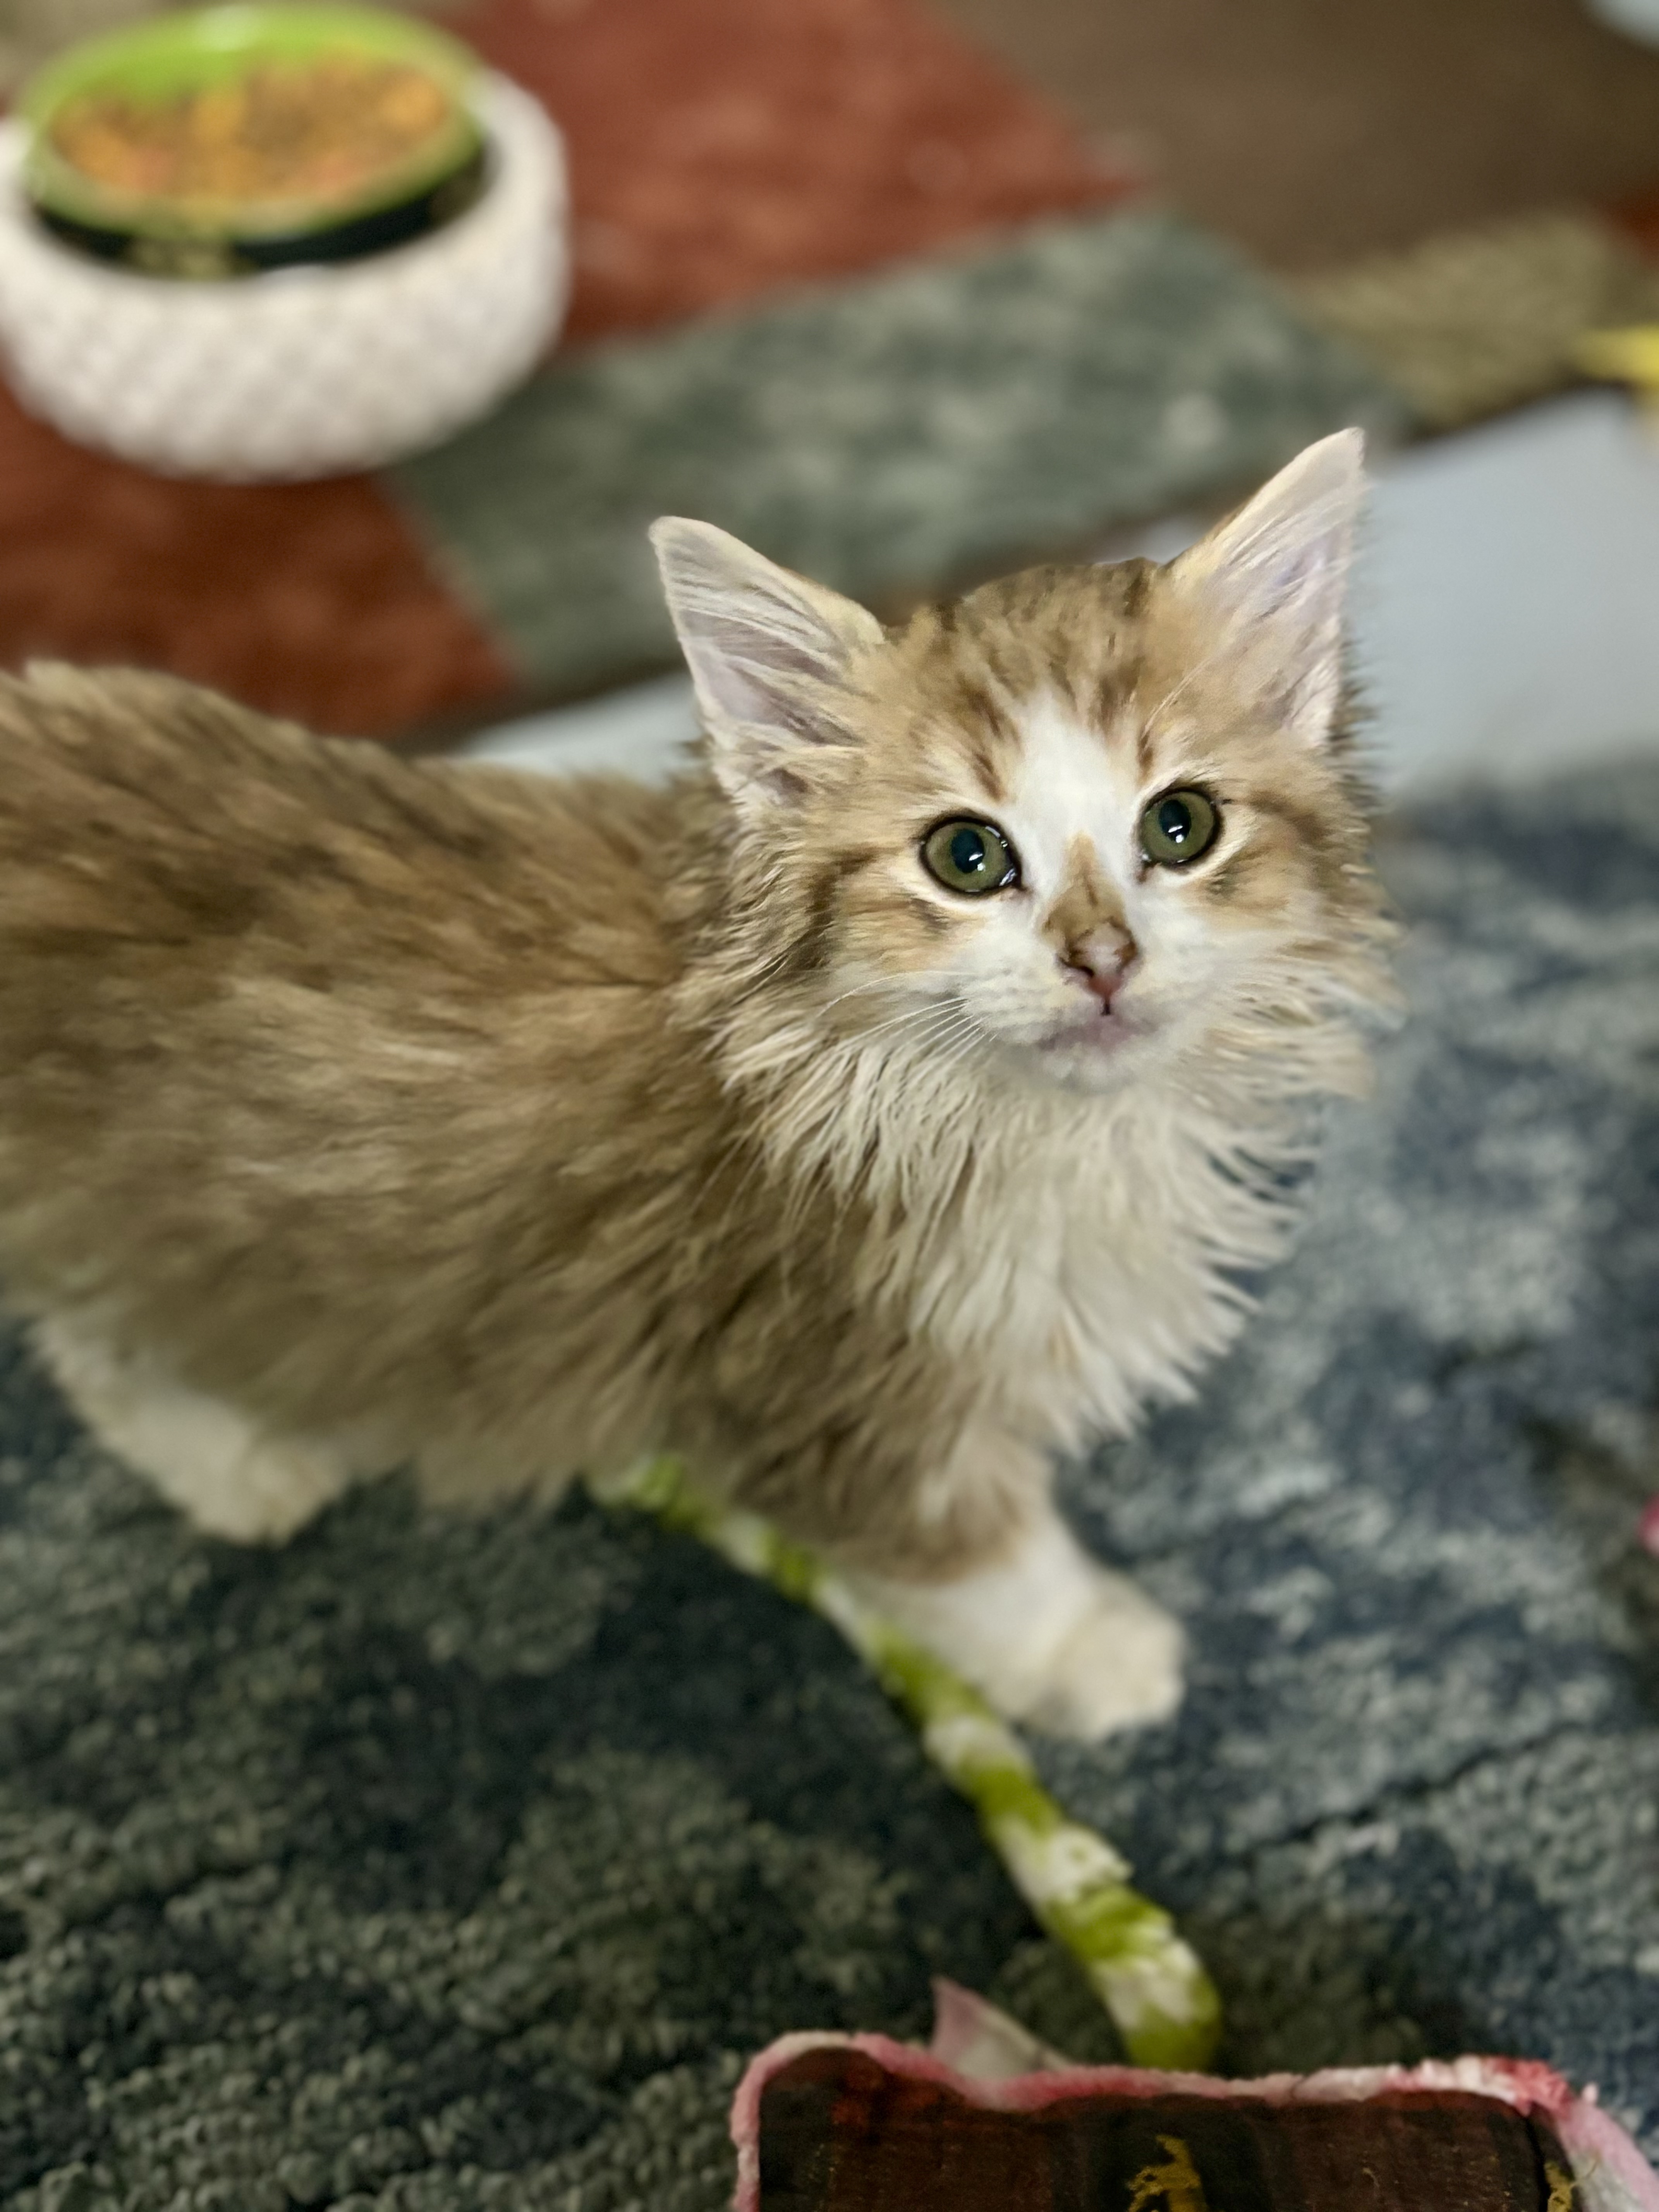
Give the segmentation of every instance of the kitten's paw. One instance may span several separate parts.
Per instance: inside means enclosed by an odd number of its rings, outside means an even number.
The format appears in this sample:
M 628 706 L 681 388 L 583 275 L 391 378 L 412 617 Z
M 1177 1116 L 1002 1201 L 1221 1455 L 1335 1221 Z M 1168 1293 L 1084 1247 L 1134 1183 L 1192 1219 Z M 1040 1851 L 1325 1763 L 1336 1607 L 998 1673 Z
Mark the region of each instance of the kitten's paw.
M 1179 1624 L 1125 1577 L 1104 1569 L 1084 1553 L 1058 1517 L 1046 1514 L 999 1565 L 940 1585 L 869 1581 L 864 1585 L 872 1601 L 899 1627 L 928 1646 L 1009 1717 L 1056 1734 L 1093 1741 L 1115 1730 L 1166 1720 L 1181 1704 L 1184 1638 Z
M 350 1485 L 351 1471 L 338 1455 L 325 1448 L 292 1442 L 227 1436 L 216 1420 L 171 1425 L 141 1468 L 199 1529 L 237 1544 L 284 1544 Z
M 1042 1731 L 1093 1741 L 1121 1729 L 1161 1723 L 1173 1716 L 1182 1701 L 1184 1636 L 1179 1623 L 1127 1582 L 1103 1575 L 1100 1602 L 1073 1627 L 1053 1650 L 1035 1682 L 1018 1686 L 1024 1700 L 1018 1717 Z
M 350 1486 L 354 1470 L 342 1454 L 325 1443 L 270 1437 L 237 1407 L 183 1386 L 138 1360 L 113 1357 L 100 1344 L 52 1322 L 38 1328 L 35 1338 L 59 1382 L 95 1437 L 116 1456 L 145 1476 L 198 1528 L 210 1534 L 244 1544 L 283 1542 Z

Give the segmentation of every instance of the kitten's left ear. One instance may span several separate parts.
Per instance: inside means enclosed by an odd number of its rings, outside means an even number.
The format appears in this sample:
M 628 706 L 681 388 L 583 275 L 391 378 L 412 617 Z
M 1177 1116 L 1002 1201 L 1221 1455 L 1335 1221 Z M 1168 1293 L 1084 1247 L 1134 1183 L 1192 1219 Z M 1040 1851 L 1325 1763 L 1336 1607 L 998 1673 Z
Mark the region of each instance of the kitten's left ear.
M 1307 447 L 1244 507 L 1173 563 L 1170 581 L 1232 636 L 1243 670 L 1257 690 L 1271 694 L 1285 726 L 1310 745 L 1322 742 L 1330 733 L 1342 691 L 1342 610 L 1355 528 L 1365 493 L 1364 432 L 1352 428 Z
M 849 742 L 836 711 L 846 698 L 848 668 L 862 650 L 881 642 L 884 633 L 876 618 L 854 603 L 772 563 L 724 531 L 704 523 L 672 517 L 657 520 L 650 533 L 671 614 L 690 668 L 718 778 L 730 797 L 748 813 L 800 797 L 826 750 Z

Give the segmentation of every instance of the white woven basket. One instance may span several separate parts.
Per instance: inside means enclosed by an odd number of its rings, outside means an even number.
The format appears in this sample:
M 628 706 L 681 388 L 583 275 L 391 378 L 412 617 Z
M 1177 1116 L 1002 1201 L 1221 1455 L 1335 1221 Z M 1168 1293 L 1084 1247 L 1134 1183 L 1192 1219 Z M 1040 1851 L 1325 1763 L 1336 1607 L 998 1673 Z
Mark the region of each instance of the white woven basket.
M 487 410 L 532 368 L 562 319 L 568 283 L 564 166 L 560 137 L 538 103 L 493 73 L 483 78 L 478 112 L 490 145 L 490 181 L 473 209 L 428 238 L 359 261 L 205 283 L 149 277 L 106 266 L 59 245 L 34 221 L 20 188 L 22 126 L 0 125 L 0 333 L 9 378 L 26 405 L 73 438 L 168 474 L 240 481 L 306 479 L 376 466 L 435 442 Z

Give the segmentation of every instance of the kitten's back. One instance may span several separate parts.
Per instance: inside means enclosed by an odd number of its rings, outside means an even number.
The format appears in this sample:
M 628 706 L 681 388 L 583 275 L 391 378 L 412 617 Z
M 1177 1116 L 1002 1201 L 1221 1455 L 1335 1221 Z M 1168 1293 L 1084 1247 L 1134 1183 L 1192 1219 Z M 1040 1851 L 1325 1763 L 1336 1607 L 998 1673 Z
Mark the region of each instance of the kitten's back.
M 685 799 L 603 777 L 556 782 L 504 771 L 403 762 L 373 745 L 317 739 L 168 678 L 47 668 L 0 684 L 0 1274 L 15 1304 L 95 1314 L 100 1329 L 142 1332 L 200 1384 L 283 1413 L 284 1391 L 318 1415 L 376 1399 L 403 1405 L 411 1425 L 441 1428 L 513 1331 L 508 1309 L 534 1295 L 556 1322 L 561 1263 L 599 1212 L 623 1221 L 665 1167 L 696 1152 L 708 1102 L 664 1034 L 664 1006 L 683 960 L 665 908 Z
M 617 778 L 540 779 L 499 770 L 403 761 L 375 744 L 319 738 L 179 681 L 134 672 L 87 672 L 49 665 L 0 683 L 0 932 L 47 949 L 82 939 L 187 946 L 208 959 L 233 942 L 274 953 L 276 941 L 300 933 L 308 961 L 319 956 L 318 926 L 325 915 L 355 924 L 356 939 L 332 948 L 345 969 L 365 943 L 376 952 L 415 951 L 410 934 L 441 914 L 449 959 L 470 952 L 486 965 L 495 947 L 519 955 L 533 931 L 558 980 L 609 981 L 664 977 L 660 918 L 641 897 L 640 853 L 672 835 L 673 805 L 661 793 Z

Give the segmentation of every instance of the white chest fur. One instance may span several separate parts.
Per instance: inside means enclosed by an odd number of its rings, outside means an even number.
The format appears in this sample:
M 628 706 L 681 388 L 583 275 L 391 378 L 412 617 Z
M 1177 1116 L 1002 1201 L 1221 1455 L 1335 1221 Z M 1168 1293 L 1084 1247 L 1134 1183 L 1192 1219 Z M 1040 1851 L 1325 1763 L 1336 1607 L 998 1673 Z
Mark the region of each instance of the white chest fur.
M 1125 1431 L 1148 1400 L 1183 1396 L 1191 1373 L 1230 1341 L 1247 1306 L 1231 1277 L 1268 1264 L 1282 1252 L 1289 1216 L 1260 1164 L 1297 1156 L 1307 1123 L 1291 1100 L 1266 1103 L 1259 1090 L 1230 1097 L 1174 1064 L 1106 1096 L 1087 1096 L 963 1069 L 923 1049 L 885 1049 L 866 1043 L 796 1057 L 770 1133 L 793 1170 L 822 1174 L 843 1197 L 860 1196 L 872 1209 L 858 1274 L 861 1295 L 902 1310 L 908 1326 L 963 1365 L 996 1412 L 1025 1433 L 1073 1448 L 1091 1433 Z
M 1034 1423 L 1058 1444 L 1076 1445 L 1091 1431 L 1124 1431 L 1146 1400 L 1182 1395 L 1191 1372 L 1231 1339 L 1245 1306 L 1227 1271 L 1266 1263 L 1283 1244 L 1285 1212 L 1258 1184 L 1219 1164 L 1237 1148 L 1220 1139 L 1197 1103 L 1160 1089 L 1113 1100 L 1044 1099 L 979 1137 L 968 1159 L 932 1165 L 954 1170 L 952 1198 L 932 1210 L 931 1231 L 915 1250 L 914 1323 L 975 1370 L 1024 1427 Z

